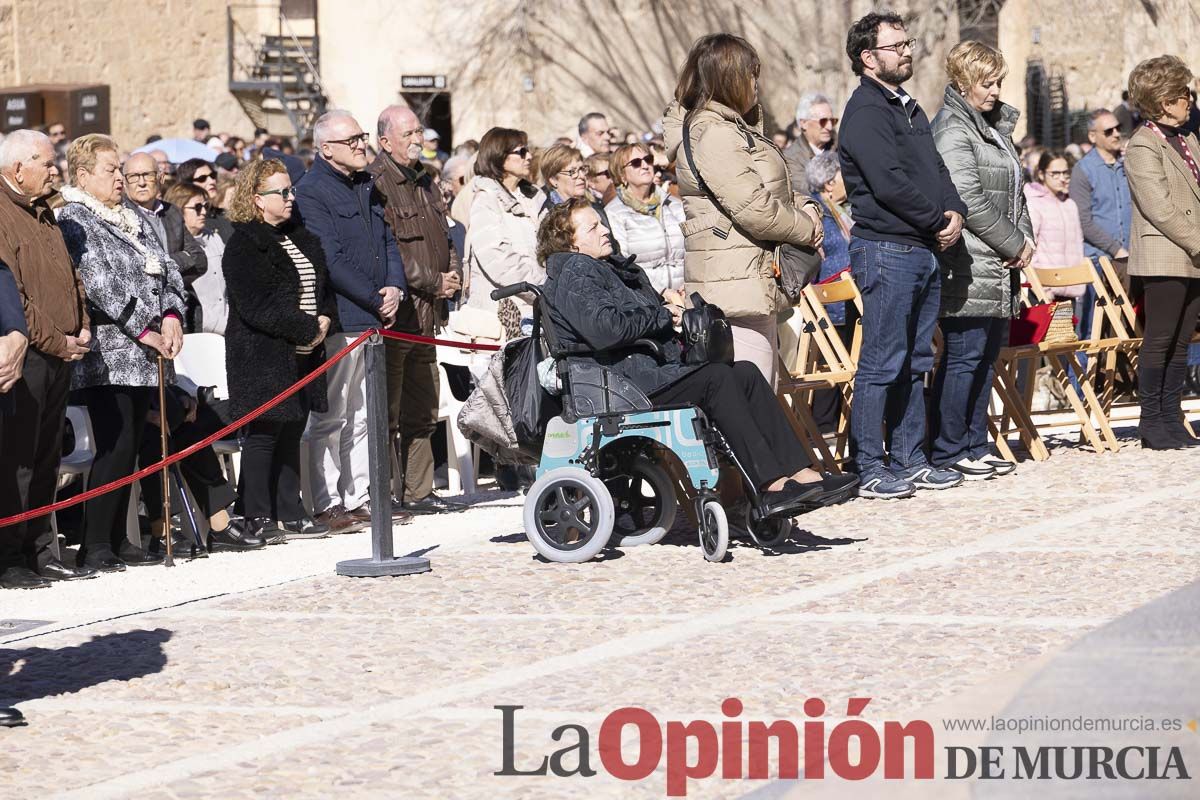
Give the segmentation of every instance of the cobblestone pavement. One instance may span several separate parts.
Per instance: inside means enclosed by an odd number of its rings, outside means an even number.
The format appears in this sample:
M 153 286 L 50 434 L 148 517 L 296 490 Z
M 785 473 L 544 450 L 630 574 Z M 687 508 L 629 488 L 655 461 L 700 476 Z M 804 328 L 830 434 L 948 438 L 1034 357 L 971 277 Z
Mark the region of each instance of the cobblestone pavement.
M 740 697 L 746 720 L 803 719 L 803 700 L 816 695 L 828 703 L 827 729 L 845 716 L 848 697 L 872 698 L 862 718 L 874 723 L 994 707 L 982 699 L 1093 630 L 1197 579 L 1200 530 L 1194 491 L 1200 452 L 1150 453 L 1130 443 L 1118 454 L 1099 455 L 1061 444 L 1045 464 L 1026 463 L 1012 476 L 900 501 L 856 501 L 801 517 L 793 543 L 773 555 L 738 543 L 725 564 L 707 564 L 685 523 L 659 546 L 633 548 L 581 566 L 540 563 L 521 533 L 520 497 L 496 496 L 453 518 L 421 519 L 396 531 L 397 553 L 428 551 L 434 571 L 407 578 L 347 579 L 332 574 L 337 559 L 369 554 L 366 534 L 290 544 L 251 554 L 222 554 L 169 569 L 149 568 L 35 592 L 0 592 L 0 618 L 49 622 L 25 633 L 0 634 L 0 703 L 22 707 L 30 726 L 0 731 L 0 797 L 325 798 L 662 797 L 666 763 L 640 783 L 618 781 L 601 769 L 596 741 L 603 718 L 622 705 L 644 706 L 660 720 L 723 720 L 722 700 Z M 502 765 L 502 719 L 496 705 L 517 705 L 514 766 L 526 770 L 577 738 L 550 739 L 555 727 L 573 722 L 590 732 L 593 778 L 494 777 Z M 738 797 L 770 788 L 766 781 L 712 778 L 688 782 L 689 797 Z M 858 794 L 824 785 L 822 796 L 881 796 L 882 787 Z M 626 737 L 623 754 L 632 763 L 636 737 Z

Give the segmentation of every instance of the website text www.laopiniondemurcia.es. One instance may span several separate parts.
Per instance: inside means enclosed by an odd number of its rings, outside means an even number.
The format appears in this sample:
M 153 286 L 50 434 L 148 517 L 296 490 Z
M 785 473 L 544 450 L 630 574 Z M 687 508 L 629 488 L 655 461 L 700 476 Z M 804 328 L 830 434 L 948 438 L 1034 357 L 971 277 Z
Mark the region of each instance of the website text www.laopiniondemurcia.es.
M 662 722 L 647 709 L 627 705 L 610 712 L 600 724 L 596 753 L 601 767 L 612 777 L 628 781 L 646 780 L 666 759 L 666 795 L 686 796 L 689 779 L 708 779 L 719 773 L 720 779 L 799 779 L 801 762 L 804 780 L 835 778 L 858 782 L 880 774 L 886 780 L 934 780 L 936 744 L 933 725 L 923 720 L 871 722 L 859 718 L 871 698 L 849 698 L 844 719 L 825 721 L 826 703 L 810 696 L 801 706 L 807 719 L 798 724 L 785 719 L 766 721 L 740 719 L 745 707 L 738 698 L 729 697 L 720 706 L 723 718 L 718 724 L 705 720 Z M 1078 780 L 1136 780 L 1191 779 L 1179 748 L 1137 745 L 1115 748 L 1083 745 L 1047 747 L 978 747 L 946 747 L 946 779 Z M 492 774 L 506 777 L 519 776 L 594 777 L 592 735 L 584 725 L 559 724 L 550 735 L 558 747 L 535 763 L 516 764 L 517 713 L 524 705 L 495 705 L 502 722 L 502 768 Z M 628 761 L 621 749 L 628 730 L 637 737 L 636 756 Z M 771 752 L 776 756 L 777 768 L 771 775 Z M 1183 721 L 1166 729 L 1181 730 Z

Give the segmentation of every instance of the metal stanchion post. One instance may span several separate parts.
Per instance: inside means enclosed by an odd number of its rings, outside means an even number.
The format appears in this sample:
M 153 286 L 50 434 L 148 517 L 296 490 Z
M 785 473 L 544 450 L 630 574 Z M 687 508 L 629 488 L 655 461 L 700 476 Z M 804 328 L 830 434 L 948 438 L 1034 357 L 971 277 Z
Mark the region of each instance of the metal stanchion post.
M 358 577 L 395 576 L 422 573 L 431 570 L 429 559 L 419 557 L 394 557 L 393 552 L 391 487 L 386 384 L 386 359 L 383 338 L 376 333 L 370 336 L 364 344 L 366 365 L 366 403 L 368 415 L 368 445 L 371 507 L 372 557 L 339 562 L 336 568 L 337 574 Z

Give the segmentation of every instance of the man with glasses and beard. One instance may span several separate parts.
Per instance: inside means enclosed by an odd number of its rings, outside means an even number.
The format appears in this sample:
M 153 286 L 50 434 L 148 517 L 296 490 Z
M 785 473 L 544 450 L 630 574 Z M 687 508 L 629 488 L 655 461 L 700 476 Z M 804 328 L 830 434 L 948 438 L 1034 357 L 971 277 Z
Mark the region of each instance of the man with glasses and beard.
M 806 166 L 814 155 L 834 148 L 838 118 L 834 116 L 831 103 L 826 96 L 818 92 L 805 92 L 797 104 L 796 122 L 799 135 L 793 143 L 784 150 L 783 154 L 788 166 L 793 190 L 807 195 L 810 191 L 806 174 Z
M 863 336 L 851 423 L 851 452 L 860 476 L 859 496 L 878 498 L 910 497 L 917 488 L 942 489 L 962 483 L 962 474 L 930 466 L 924 450 L 925 416 L 922 375 L 933 368 L 933 336 L 940 306 L 940 274 L 935 252 L 959 245 L 966 209 L 936 148 L 927 115 L 901 85 L 912 76 L 915 40 L 910 38 L 900 15 L 871 13 L 853 23 L 847 37 L 847 54 L 861 81 L 844 110 L 839 156 L 855 222 L 849 246 L 852 274 L 864 297 Z
M 147 219 L 160 242 L 178 266 L 186 288 L 187 318 L 184 331 L 191 332 L 199 331 L 201 322 L 198 316 L 199 302 L 192 285 L 196 279 L 205 274 L 209 266 L 203 246 L 186 230 L 182 210 L 162 200 L 157 164 L 149 153 L 136 153 L 127 159 L 122 169 L 125 185 L 125 205 Z
M 313 138 L 317 155 L 311 168 L 296 185 L 296 209 L 304 226 L 321 240 L 337 302 L 341 329 L 328 335 L 328 353 L 336 353 L 368 329 L 392 326 L 408 290 L 404 265 L 368 167 L 368 136 L 348 111 L 332 110 L 322 115 L 314 125 Z M 358 347 L 334 365 L 328 373 L 328 410 L 312 413 L 309 423 L 309 454 L 316 521 L 339 533 L 360 529 L 370 523 L 365 351 Z M 406 516 L 398 507 L 389 510 L 395 520 Z

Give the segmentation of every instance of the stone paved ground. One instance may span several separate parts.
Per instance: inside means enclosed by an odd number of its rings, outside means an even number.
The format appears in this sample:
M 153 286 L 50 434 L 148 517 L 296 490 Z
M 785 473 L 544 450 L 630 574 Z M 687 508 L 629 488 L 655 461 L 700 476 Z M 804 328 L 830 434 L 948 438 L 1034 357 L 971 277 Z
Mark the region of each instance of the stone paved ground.
M 870 697 L 867 721 L 920 719 L 925 712 L 968 713 L 1013 675 L 1044 662 L 1086 633 L 1198 578 L 1200 530 L 1194 491 L 1200 452 L 1149 453 L 1130 443 L 1118 454 L 1100 455 L 1060 445 L 1046 464 L 1025 463 L 1014 476 L 897 502 L 860 501 L 806 515 L 793 545 L 774 555 L 738 544 L 725 564 L 707 564 L 683 524 L 663 545 L 631 549 L 582 566 L 539 563 L 521 533 L 520 498 L 498 496 L 452 519 L 422 520 L 397 530 L 397 552 L 429 550 L 433 573 L 399 579 L 345 579 L 332 574 L 335 561 L 369 552 L 365 533 L 139 571 L 32 592 L 0 594 L 0 617 L 51 622 L 24 634 L 0 635 L 0 700 L 18 704 L 32 723 L 26 728 L 0 731 L 0 797 L 285 798 L 662 797 L 665 769 L 636 784 L 609 778 L 495 777 L 502 764 L 500 704 L 525 706 L 517 716 L 516 766 L 527 769 L 556 748 L 549 735 L 559 725 L 576 722 L 592 732 L 592 767 L 599 768 L 596 737 L 605 714 L 624 705 L 644 706 L 662 720 L 722 719 L 720 701 L 735 695 L 746 705 L 742 719 L 803 719 L 802 703 L 810 695 L 826 699 L 830 729 L 844 715 L 847 697 Z M 689 783 L 690 797 L 735 797 L 769 788 L 763 781 L 711 779 Z M 879 785 L 865 793 L 824 785 L 825 796 L 883 796 Z

